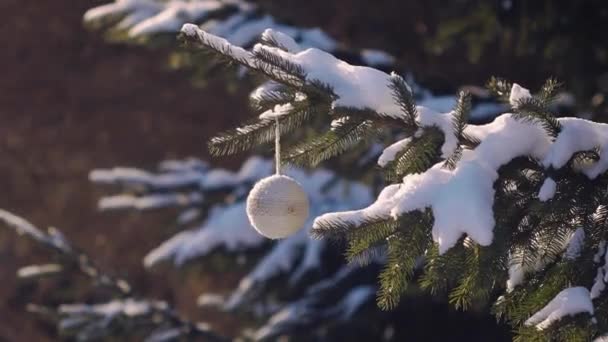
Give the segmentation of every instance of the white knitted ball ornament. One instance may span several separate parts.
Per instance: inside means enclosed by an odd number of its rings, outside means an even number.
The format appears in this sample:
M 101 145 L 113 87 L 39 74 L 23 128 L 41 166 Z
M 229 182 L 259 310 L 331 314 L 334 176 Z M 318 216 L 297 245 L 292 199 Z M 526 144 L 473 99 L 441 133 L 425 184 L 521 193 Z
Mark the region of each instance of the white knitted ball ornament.
M 273 239 L 278 239 L 287 237 L 293 234 L 302 228 L 308 217 L 309 211 L 309 203 L 307 195 L 299 184 L 292 178 L 282 175 L 277 174 L 260 180 L 253 188 L 247 199 L 247 214 L 250 221 L 254 228 L 263 236 Z

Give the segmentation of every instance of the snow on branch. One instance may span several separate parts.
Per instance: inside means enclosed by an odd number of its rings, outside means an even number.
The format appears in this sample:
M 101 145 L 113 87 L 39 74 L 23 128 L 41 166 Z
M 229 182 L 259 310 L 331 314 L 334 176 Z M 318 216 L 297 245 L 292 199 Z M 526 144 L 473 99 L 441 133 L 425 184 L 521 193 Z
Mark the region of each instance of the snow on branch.
M 181 232 L 163 243 L 148 254 L 144 260 L 145 266 L 150 267 L 164 260 L 172 260 L 175 264 L 180 265 L 189 260 L 207 255 L 218 248 L 224 248 L 228 251 L 243 251 L 261 246 L 266 240 L 256 232 L 250 224 L 246 214 L 245 203 L 242 198 L 238 201 L 227 205 L 220 203 L 212 205 L 206 220 L 197 228 Z M 340 180 L 331 187 L 325 188 L 327 183 L 337 177 L 334 173 L 321 169 L 309 173 L 297 168 L 287 168 L 284 173 L 300 182 L 307 191 L 312 200 L 313 205 L 312 212 L 318 214 L 347 206 L 354 207 L 369 203 L 371 196 L 369 188 L 357 183 Z M 277 272 L 274 262 L 280 259 L 279 263 L 285 263 L 294 258 L 288 256 L 294 252 L 294 248 L 289 248 L 290 245 L 308 245 L 308 239 L 305 232 L 282 241 L 277 245 L 274 253 L 278 256 L 269 258 L 270 266 L 264 266 L 264 261 L 259 265 L 260 269 L 254 272 L 253 278 L 263 281 L 271 277 L 273 272 Z M 239 179 L 251 180 L 250 176 L 255 174 L 256 178 L 240 187 L 235 188 L 233 193 L 228 193 L 227 197 L 237 197 L 239 193 L 245 193 L 256 180 L 271 174 L 272 170 L 272 161 L 253 157 L 246 161 L 241 169 Z M 304 259 L 311 263 L 310 268 L 317 265 L 313 262 L 317 258 L 311 255 Z M 355 192 L 355 197 L 350 197 Z
M 487 125 L 470 125 L 465 128 L 464 133 L 480 141 L 479 145 L 463 152 L 462 160 L 451 170 L 445 169 L 440 162 L 423 173 L 406 175 L 400 184 L 387 186 L 373 205 L 362 210 L 322 215 L 315 220 L 313 229 L 324 230 L 328 227 L 343 225 L 357 226 L 373 219 L 395 219 L 412 211 L 431 208 L 434 216 L 433 239 L 439 246 L 440 253 L 444 253 L 450 248 L 465 234 L 480 245 L 487 246 L 492 243 L 494 223 L 493 203 L 494 199 L 494 185 L 500 167 L 519 157 L 530 157 L 541 161 L 545 167 L 561 168 L 578 152 L 600 149 L 599 160 L 587 165 L 577 165 L 591 179 L 608 169 L 608 125 L 575 118 L 558 118 L 561 130 L 554 142 L 543 125 L 522 119 L 511 114 L 503 114 Z M 395 157 L 395 149 L 409 145 L 409 140 L 402 140 L 388 147 L 378 162 L 383 164 Z M 552 197 L 555 187 L 548 179 L 540 193 L 541 201 Z M 447 134 L 443 149 L 444 153 L 457 143 Z M 448 120 L 439 120 L 434 125 L 440 125 Z M 523 92 L 522 88 L 515 84 L 513 88 Z M 419 107 L 418 112 L 426 110 Z M 428 117 L 439 118 L 435 115 Z
M 319 227 L 344 221 L 354 223 L 375 217 L 386 218 L 396 218 L 415 210 L 423 210 L 428 207 L 432 208 L 434 216 L 433 237 L 438 244 L 441 253 L 445 253 L 450 247 L 454 246 L 462 234 L 466 234 L 472 239 L 481 245 L 487 246 L 492 242 L 494 219 L 492 208 L 494 197 L 493 183 L 498 177 L 497 168 L 520 156 L 529 156 L 541 158 L 549 148 L 549 140 L 543 130 L 537 127 L 519 122 L 508 115 L 502 115 L 490 124 L 479 126 L 469 126 L 466 133 L 482 141 L 474 150 L 464 150 L 462 159 L 453 171 L 443 168 L 441 163 L 420 174 L 407 175 L 401 184 L 391 185 L 384 190 L 374 205 L 362 210 L 351 212 L 327 214 L 316 219 L 314 226 Z
M 45 316 L 56 321 L 61 334 L 85 341 L 109 338 L 115 333 L 131 334 L 139 329 L 148 334 L 151 327 L 158 329 L 149 336 L 149 340 L 161 341 L 160 337 L 170 331 L 175 338 L 189 338 L 200 337 L 210 341 L 227 341 L 224 337 L 211 331 L 208 325 L 201 323 L 193 323 L 183 319 L 165 302 L 136 297 L 130 284 L 123 279 L 117 278 L 100 269 L 89 256 L 72 245 L 58 230 L 54 229 L 44 232 L 22 218 L 0 208 L 0 222 L 12 227 L 20 234 L 24 234 L 56 254 L 59 264 L 33 265 L 22 268 L 17 272 L 20 277 L 31 279 L 72 271 L 85 275 L 96 285 L 111 290 L 111 296 L 118 298 L 107 302 L 88 304 L 62 304 L 56 307 L 46 307 L 33 304 L 28 305 L 28 310 Z
M 547 328 L 557 321 L 566 316 L 572 316 L 581 313 L 587 313 L 593 316 L 594 312 L 593 304 L 590 297 L 589 290 L 584 287 L 572 287 L 564 290 L 559 293 L 542 309 L 536 313 L 525 322 L 525 325 L 534 326 L 539 330 L 543 330 Z
M 303 297 L 286 305 L 271 316 L 267 323 L 256 331 L 253 337 L 257 340 L 272 340 L 284 334 L 294 331 L 331 324 L 350 321 L 367 304 L 373 303 L 375 295 L 376 287 L 372 284 L 377 275 L 378 265 L 374 263 L 363 267 L 352 265 L 345 265 L 329 277 L 311 285 Z
M 207 200 L 206 196 L 210 196 L 219 191 L 232 191 L 247 184 L 252 184 L 263 175 L 267 175 L 272 169 L 271 163 L 256 157 L 252 157 L 244 164 L 238 173 L 223 169 L 210 169 L 207 164 L 199 160 L 193 159 L 182 161 L 165 161 L 160 164 L 158 173 L 151 173 L 147 171 L 132 168 L 118 167 L 111 169 L 98 169 L 90 172 L 89 179 L 94 183 L 119 186 L 123 193 L 115 195 L 102 197 L 99 201 L 98 205 L 101 210 L 132 209 L 139 210 L 145 210 L 170 207 L 195 208 L 204 204 Z
M 281 23 L 271 16 L 260 11 L 256 4 L 240 0 L 221 1 L 217 0 L 195 0 L 191 1 L 179 0 L 164 1 L 152 0 L 117 0 L 88 10 L 84 16 L 85 23 L 95 26 L 102 26 L 106 23 L 120 31 L 125 31 L 128 37 L 132 39 L 167 33 L 178 33 L 185 23 L 195 23 L 210 33 L 224 38 L 233 44 L 240 46 L 253 46 L 260 36 L 266 33 L 266 37 L 270 39 L 267 29 L 271 29 L 276 32 L 281 31 L 283 43 L 288 39 L 297 44 L 282 45 L 285 48 L 306 48 L 313 47 L 328 51 L 352 56 L 361 63 L 378 67 L 389 67 L 395 64 L 395 58 L 386 52 L 372 49 L 363 49 L 359 51 L 349 51 L 319 28 L 302 28 Z

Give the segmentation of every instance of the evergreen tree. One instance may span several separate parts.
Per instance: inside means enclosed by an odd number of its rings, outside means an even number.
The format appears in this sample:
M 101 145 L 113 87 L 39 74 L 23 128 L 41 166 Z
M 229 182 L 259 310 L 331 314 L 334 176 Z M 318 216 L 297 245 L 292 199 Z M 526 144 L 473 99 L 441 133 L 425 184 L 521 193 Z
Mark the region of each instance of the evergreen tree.
M 380 165 L 389 171 L 391 183 L 384 188 L 372 205 L 360 210 L 324 214 L 314 220 L 312 235 L 318 238 L 347 240 L 349 259 L 356 260 L 379 247 L 386 251 L 386 264 L 379 278 L 378 304 L 385 309 L 393 308 L 410 282 L 416 281 L 431 293 L 446 294 L 456 307 L 466 309 L 478 303 L 490 302 L 496 315 L 512 324 L 521 339 L 592 339 L 607 332 L 603 312 L 605 212 L 608 129 L 606 125 L 575 118 L 555 118 L 549 107 L 559 85 L 551 79 L 534 95 L 521 86 L 497 79 L 489 83 L 490 90 L 508 102 L 510 110 L 486 125 L 467 125 L 470 97 L 462 92 L 454 109 L 447 113 L 439 113 L 422 106 L 415 106 L 413 95 L 406 82 L 396 74 L 389 75 L 374 69 L 350 65 L 318 49 L 292 50 L 297 44 L 286 36 L 267 32 L 279 44 L 269 44 L 264 40 L 248 51 L 187 23 L 181 30 L 185 42 L 234 62 L 279 84 L 282 93 L 293 92 L 294 96 L 278 104 L 273 93 L 264 89 L 258 91 L 261 108 L 268 108 L 257 122 L 220 135 L 209 142 L 212 153 L 222 155 L 243 151 L 272 139 L 274 130 L 269 128 L 277 118 L 284 134 L 320 116 L 329 116 L 332 128 L 310 139 L 290 146 L 284 156 L 286 162 L 293 161 L 314 166 L 374 137 L 383 127 L 396 127 L 407 137 L 385 149 L 380 158 Z
M 40 279 L 53 276 L 77 274 L 88 279 L 93 287 L 99 288 L 105 297 L 111 297 L 108 301 L 97 303 L 77 303 L 63 304 L 56 307 L 47 307 L 29 303 L 27 310 L 57 322 L 59 332 L 62 337 L 79 341 L 106 340 L 119 337 L 128 338 L 138 337 L 150 342 L 156 342 L 186 339 L 202 339 L 206 341 L 228 341 L 228 339 L 212 331 L 206 323 L 195 323 L 184 319 L 171 307 L 166 302 L 140 297 L 126 280 L 114 276 L 98 267 L 90 257 L 75 246 L 58 230 L 54 228 L 43 231 L 24 219 L 6 211 L 0 209 L 0 222 L 13 229 L 19 234 L 28 237 L 53 253 L 53 263 L 27 266 L 18 270 L 18 276 L 22 279 Z
M 111 42 L 141 45 L 153 48 L 161 47 L 169 51 L 169 65 L 173 68 L 188 69 L 195 84 L 205 85 L 208 77 L 223 71 L 216 62 L 205 54 L 184 50 L 175 44 L 175 37 L 184 23 L 195 23 L 204 27 L 207 31 L 223 37 L 236 45 L 250 47 L 254 45 L 266 29 L 271 28 L 289 34 L 302 46 L 319 48 L 333 53 L 353 63 L 373 66 L 385 70 L 393 69 L 395 65 L 395 58 L 386 52 L 373 49 L 352 49 L 338 42 L 319 28 L 304 28 L 285 24 L 264 11 L 262 7 L 255 3 L 242 0 L 198 0 L 194 1 L 180 0 L 167 1 L 159 0 L 116 0 L 90 9 L 84 16 L 85 25 L 95 31 L 103 32 L 106 38 Z M 227 74 L 222 72 L 222 77 L 234 80 L 244 73 Z
M 504 104 L 491 107 L 506 112 L 487 124 L 471 124 L 479 119 L 471 93 L 460 92 L 452 110 L 443 113 L 421 99 L 416 87 L 399 75 L 344 62 L 392 67 L 392 58 L 378 64 L 365 59 L 365 53 L 342 50 L 318 33 L 277 24 L 248 4 L 240 2 L 166 2 L 122 0 L 90 11 L 84 20 L 109 30 L 113 38 L 163 43 L 163 33 L 175 32 L 188 20 L 202 25 L 184 25 L 181 32 L 189 51 L 173 57 L 189 67 L 209 72 L 210 55 L 269 80 L 251 94 L 252 108 L 262 115 L 245 126 L 219 135 L 210 141 L 210 151 L 217 156 L 247 151 L 274 140 L 278 121 L 280 134 L 292 143 L 283 154 L 284 162 L 311 168 L 325 165 L 312 173 L 292 167 L 292 175 L 311 190 L 317 218 L 303 231 L 276 244 L 226 299 L 205 295 L 198 299 L 201 305 L 215 304 L 226 310 L 254 311 L 269 318 L 250 338 L 267 339 L 313 327 L 320 337 L 329 326 L 351 323 L 377 290 L 378 307 L 393 310 L 412 282 L 433 294 L 447 297 L 455 307 L 464 310 L 489 304 L 497 317 L 513 325 L 520 340 L 590 340 L 608 332 L 604 293 L 606 268 L 606 149 L 608 130 L 605 125 L 574 118 L 556 118 L 553 103 L 560 84 L 549 79 L 537 94 L 501 79 L 492 79 L 487 87 Z M 203 219 L 201 227 L 180 233 L 150 253 L 144 263 L 149 267 L 168 259 L 179 265 L 221 249 L 238 253 L 266 244 L 245 221 L 226 225 L 227 217 L 245 219 L 243 199 L 254 182 L 272 171 L 271 161 L 252 157 L 237 174 L 212 168 L 198 160 L 162 162 L 157 174 L 131 169 L 97 170 L 91 173 L 91 181 L 118 185 L 120 194 L 101 199 L 101 209 L 151 209 L 168 206 L 183 208 L 177 222 L 185 227 Z M 136 298 L 127 283 L 104 274 L 55 230 L 45 233 L 6 212 L 1 219 L 59 253 L 60 263 L 27 268 L 19 273 L 26 277 L 54 274 L 69 266 L 116 290 L 114 300 L 105 303 L 32 309 L 58 317 L 63 331 L 80 339 L 99 338 L 145 326 L 157 328 L 149 340 L 170 340 L 198 335 L 210 340 L 223 338 L 202 325 L 182 320 L 164 303 Z M 325 265 L 326 253 L 341 254 L 328 240 L 343 242 L 348 264 Z M 277 295 L 266 290 L 279 278 L 289 279 L 288 294 Z M 371 188 L 351 179 L 364 180 L 372 185 L 387 184 L 372 204 Z M 375 159 L 384 176 L 371 167 Z M 239 42 L 237 32 L 250 34 Z M 293 33 L 288 36 L 267 26 Z M 388 141 L 395 142 L 384 148 L 377 148 Z M 307 239 L 308 232 L 319 240 Z

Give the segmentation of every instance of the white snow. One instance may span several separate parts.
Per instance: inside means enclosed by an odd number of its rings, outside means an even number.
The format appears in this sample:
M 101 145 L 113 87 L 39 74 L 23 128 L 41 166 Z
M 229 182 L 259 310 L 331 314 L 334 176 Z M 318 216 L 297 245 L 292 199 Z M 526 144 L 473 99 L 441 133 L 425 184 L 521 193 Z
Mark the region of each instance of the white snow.
M 285 104 L 280 104 L 276 105 L 273 109 L 268 110 L 259 115 L 260 120 L 261 119 L 274 119 L 277 117 L 279 117 L 289 113 L 293 110 L 293 105 L 289 103 Z
M 302 50 L 301 48 L 292 37 L 282 32 L 269 28 L 268 28 L 262 33 L 262 38 L 268 40 L 273 41 L 279 44 L 283 48 L 285 48 L 289 52 L 296 53 Z
M 148 268 L 163 260 L 171 259 L 179 265 L 193 258 L 203 256 L 219 247 L 223 247 L 230 251 L 245 250 L 260 246 L 265 240 L 253 228 L 247 219 L 244 202 L 238 202 L 227 206 L 217 205 L 212 208 L 206 221 L 197 228 L 179 233 L 149 253 L 143 262 Z M 371 202 L 371 193 L 369 188 L 360 184 L 341 180 L 329 189 L 324 189 L 324 185 L 337 175 L 321 168 L 310 172 L 295 168 L 286 168 L 285 174 L 297 180 L 303 187 L 314 204 L 313 212 L 319 213 L 331 210 L 340 210 L 346 206 L 357 207 Z M 234 186 L 236 191 L 241 191 L 239 185 L 252 184 L 256 181 L 271 174 L 273 170 L 272 161 L 257 157 L 250 157 L 236 173 L 220 169 L 213 169 L 206 172 L 201 182 L 201 189 L 212 189 L 216 187 Z M 316 241 L 308 246 L 309 237 L 303 232 L 283 241 L 285 246 L 278 244 L 268 262 L 258 264 L 259 269 L 252 274 L 253 279 L 270 277 L 276 271 L 277 263 L 287 263 L 293 250 L 290 246 L 306 246 L 304 258 L 300 267 L 314 267 L 319 260 Z
M 202 24 L 201 28 L 205 31 L 218 36 L 225 37 L 245 22 L 250 19 L 248 12 L 238 12 L 222 20 L 210 20 Z
M 191 192 L 189 193 L 172 193 L 147 195 L 139 197 L 137 196 L 126 194 L 110 196 L 101 198 L 98 204 L 98 208 L 103 211 L 104 210 L 132 209 L 145 210 L 177 206 L 191 206 L 203 201 L 203 196 L 198 192 Z
M 46 264 L 44 265 L 32 265 L 20 268 L 17 273 L 19 278 L 30 278 L 48 274 L 55 274 L 62 271 L 63 267 L 59 264 Z
M 224 38 L 208 33 L 202 30 L 196 25 L 187 23 L 182 26 L 181 31 L 183 34 L 189 37 L 198 39 L 214 49 L 229 54 L 234 58 L 250 65 L 254 65 L 251 53 L 238 46 L 230 44 L 230 42 Z
M 173 259 L 175 264 L 180 265 L 191 259 L 207 254 L 219 247 L 224 247 L 230 251 L 246 249 L 260 246 L 265 240 L 262 236 L 255 232 L 246 215 L 244 201 L 224 207 L 215 207 L 211 212 L 208 219 L 198 228 L 179 233 L 163 243 L 149 253 L 144 259 L 144 266 L 150 267 L 165 259 Z
M 583 228 L 579 227 L 575 231 L 571 236 L 567 245 L 566 252 L 565 250 L 564 257 L 567 259 L 573 260 L 579 257 L 581 252 L 583 248 L 585 237 L 585 233 Z
M 555 194 L 557 185 L 556 183 L 552 178 L 548 177 L 544 181 L 539 191 L 538 197 L 540 201 L 545 202 L 553 198 Z
M 387 74 L 373 68 L 351 65 L 334 57 L 329 53 L 313 48 L 296 53 L 287 52 L 280 49 L 257 44 L 253 51 L 264 51 L 288 60 L 302 67 L 305 72 L 308 81 L 316 80 L 331 86 L 338 97 L 333 103 L 333 107 L 341 107 L 368 108 L 374 110 L 382 115 L 399 118 L 404 115 L 392 98 L 392 93 L 389 88 L 389 78 Z
M 599 155 L 600 159 L 596 162 L 584 167 L 581 171 L 591 179 L 595 178 L 599 175 L 605 172 L 608 168 L 608 124 L 598 123 L 584 119 L 574 118 L 558 118 L 562 128 L 551 149 L 542 162 L 545 167 L 553 167 L 558 169 L 564 166 L 572 157 L 576 152 L 583 151 L 590 151 L 596 148 L 600 149 Z
M 319 240 L 315 240 L 311 239 L 307 235 L 307 239 L 305 242 L 305 246 L 304 255 L 300 263 L 295 267 L 293 269 L 289 277 L 289 285 L 294 286 L 299 282 L 300 282 L 307 272 L 320 268 L 322 264 L 321 255 L 322 251 L 325 246 L 325 242 Z
M 604 253 L 596 258 L 594 256 L 594 262 L 598 264 L 602 256 L 604 257 L 604 264 L 598 267 L 595 279 L 591 289 L 591 299 L 595 299 L 602 293 L 606 286 L 606 283 L 608 283 L 608 254 L 604 251 L 605 244 L 603 240 L 600 244 L 599 253 Z
M 207 15 L 225 6 L 219 1 L 212 0 L 187 2 L 172 0 L 167 3 L 164 9 L 157 14 L 141 21 L 134 25 L 129 31 L 130 36 L 135 37 L 165 32 L 177 32 L 183 24 L 185 22 L 204 20 Z
M 379 166 L 384 167 L 389 163 L 393 161 L 398 153 L 406 148 L 411 141 L 411 137 L 402 139 L 396 142 L 384 149 L 382 153 L 378 159 L 377 163 Z
M 509 102 L 513 108 L 516 108 L 519 104 L 520 101 L 527 98 L 531 98 L 531 95 L 529 90 L 525 88 L 522 87 L 516 83 L 513 83 L 509 98 Z
M 294 235 L 277 243 L 272 249 L 255 267 L 249 274 L 242 278 L 237 289 L 230 297 L 223 308 L 232 310 L 240 306 L 248 300 L 251 295 L 255 295 L 259 286 L 277 275 L 291 272 L 288 279 L 289 286 L 295 286 L 307 272 L 320 267 L 322 262 L 321 254 L 325 241 L 311 240 L 308 235 L 312 222 L 308 222 L 303 229 Z M 341 180 L 330 188 L 322 191 L 325 184 L 336 176 L 327 170 L 319 169 L 309 173 L 296 168 L 288 168 L 285 173 L 300 182 L 311 198 L 311 213 L 315 215 L 332 210 L 339 210 L 368 204 L 372 199 L 371 189 L 358 183 Z
M 140 186 L 158 189 L 166 189 L 190 186 L 198 184 L 204 177 L 204 172 L 191 170 L 171 172 L 165 172 L 157 174 L 153 174 L 139 169 L 120 167 L 116 167 L 112 169 L 100 169 L 92 170 L 89 174 L 89 180 L 95 183 L 106 184 L 121 184 L 129 186 Z
M 434 241 L 438 243 L 441 254 L 455 244 L 462 234 L 466 234 L 477 243 L 486 246 L 492 242 L 494 223 L 492 207 L 494 199 L 493 184 L 498 175 L 496 170 L 518 156 L 529 156 L 537 158 L 544 156 L 550 145 L 550 141 L 545 132 L 538 126 L 517 121 L 508 113 L 497 118 L 490 124 L 478 126 L 467 126 L 466 133 L 481 140 L 481 144 L 473 150 L 465 150 L 460 161 L 454 170 L 449 170 L 442 167 L 442 163 L 437 164 L 422 174 L 412 174 L 404 177 L 402 184 L 390 185 L 381 193 L 376 202 L 369 207 L 362 210 L 322 215 L 315 220 L 315 226 L 339 222 L 347 222 L 356 225 L 366 220 L 377 218 L 385 219 L 394 218 L 415 210 L 422 210 L 429 207 L 433 210 L 434 222 L 432 233 Z
M 572 316 L 581 313 L 588 313 L 592 315 L 594 314 L 594 309 L 589 292 L 585 287 L 572 287 L 564 290 L 558 294 L 542 309 L 536 313 L 525 322 L 525 325 L 532 326 L 536 326 L 537 329 L 542 330 L 547 328 L 557 321 L 566 316 Z
M 224 302 L 225 298 L 223 296 L 216 294 L 207 293 L 199 296 L 197 300 L 197 305 L 201 307 L 212 307 L 217 308 L 221 307 Z
M 590 298 L 593 299 L 598 298 L 604 290 L 606 286 L 606 283 L 604 279 L 605 277 L 605 270 L 603 267 L 599 267 L 597 270 L 596 276 L 594 280 L 594 282 L 590 291 Z
M 251 272 L 241 279 L 237 289 L 229 298 L 224 307 L 227 310 L 233 310 L 242 304 L 246 300 L 248 295 L 255 290 L 255 287 L 267 280 L 282 273 L 288 272 L 294 265 L 300 253 L 299 246 L 306 243 L 308 239 L 307 230 L 305 229 L 275 245 L 273 249 L 261 260 Z
M 524 263 L 521 250 L 517 250 L 510 253 L 509 268 L 508 272 L 509 276 L 506 284 L 507 292 L 511 292 L 516 286 L 522 284 L 527 273 L 532 272 L 538 272 L 555 259 L 558 255 L 540 253 L 532 260 L 528 263 Z M 563 253 L 563 258 L 573 260 L 579 256 L 584 242 L 585 234 L 583 229 L 579 227 L 573 232 L 558 240 L 552 239 L 550 241 L 559 247 L 558 250 Z M 548 239 L 536 236 L 536 241 L 544 241 Z
M 417 119 L 420 125 L 424 127 L 431 127 L 433 126 L 438 128 L 443 132 L 445 140 L 441 148 L 443 158 L 449 158 L 455 151 L 458 145 L 458 138 L 455 134 L 453 123 L 454 112 L 443 113 L 439 113 L 425 107 L 419 106 L 416 107 L 417 115 Z
M 455 107 L 457 99 L 454 95 L 446 95 L 434 96 L 429 93 L 425 92 L 425 96 L 420 99 L 421 100 L 416 101 L 419 106 L 428 108 L 434 111 L 439 112 L 449 112 Z
M 361 56 L 365 64 L 376 67 L 377 66 L 389 66 L 395 63 L 395 57 L 386 52 L 380 50 L 370 49 L 363 49 L 361 52 Z
M 528 271 L 523 262 L 518 262 L 510 261 L 508 272 L 509 276 L 507 280 L 506 285 L 507 292 L 513 291 L 515 287 L 523 282 L 526 272 Z
M 181 172 L 197 170 L 203 172 L 209 169 L 209 164 L 203 161 L 196 158 L 187 158 L 183 160 L 166 160 L 159 163 L 159 170 L 165 172 Z
M 336 309 L 340 310 L 340 319 L 346 321 L 350 319 L 357 311 L 361 306 L 367 302 L 370 298 L 375 297 L 376 292 L 376 288 L 374 286 L 366 285 L 361 285 L 351 289 L 338 305 Z
M 237 46 L 248 46 L 257 40 L 264 31 L 268 28 L 276 25 L 272 17 L 267 15 L 260 18 L 251 19 L 241 23 L 238 27 L 234 27 L 230 32 L 226 34 L 224 38 L 231 43 Z
M 179 214 L 177 220 L 176 220 L 178 224 L 187 224 L 192 222 L 197 219 L 201 216 L 201 212 L 200 210 L 195 208 L 191 208 L 184 211 Z
M 351 274 L 360 268 L 356 265 L 350 264 L 342 267 L 332 275 L 310 286 L 304 296 L 295 302 L 289 303 L 272 315 L 265 325 L 255 332 L 254 337 L 257 340 L 265 340 L 270 339 L 280 334 L 283 328 L 301 324 L 305 326 L 311 323 L 321 320 L 331 321 L 335 320 L 348 321 L 360 309 L 362 305 L 374 298 L 375 290 L 374 286 L 361 285 L 350 288 L 344 295 L 336 299 L 335 303 L 329 305 L 324 307 L 318 305 L 318 294 L 323 291 L 329 288 L 333 288 Z
M 599 263 L 604 255 L 606 251 L 605 246 L 606 248 L 606 242 L 605 240 L 601 240 L 598 245 L 598 250 L 595 255 L 594 254 L 593 260 L 595 263 Z
M 299 34 L 301 38 L 299 44 L 303 48 L 310 48 L 314 47 L 322 50 L 330 52 L 336 50 L 338 47 L 338 43 L 332 38 L 319 28 L 311 28 L 313 29 L 302 30 Z
M 47 239 L 46 235 L 37 228 L 34 225 L 22 218 L 0 208 L 0 220 L 6 224 L 12 227 L 16 230 L 18 234 L 23 234 L 28 235 L 37 240 L 42 241 Z
M 102 19 L 109 16 L 115 16 L 125 14 L 131 12 L 136 12 L 138 18 L 144 18 L 150 16 L 152 16 L 160 11 L 162 7 L 161 3 L 155 1 L 145 0 L 116 0 L 116 1 L 93 8 L 87 11 L 84 15 L 84 20 L 88 22 Z
M 163 307 L 167 305 L 163 302 L 138 301 L 132 298 L 128 298 L 123 300 L 113 300 L 109 302 L 101 304 L 66 304 L 60 305 L 58 310 L 60 314 L 67 315 L 95 315 L 113 317 L 119 314 L 122 314 L 131 317 L 145 315 L 151 312 L 154 307 Z

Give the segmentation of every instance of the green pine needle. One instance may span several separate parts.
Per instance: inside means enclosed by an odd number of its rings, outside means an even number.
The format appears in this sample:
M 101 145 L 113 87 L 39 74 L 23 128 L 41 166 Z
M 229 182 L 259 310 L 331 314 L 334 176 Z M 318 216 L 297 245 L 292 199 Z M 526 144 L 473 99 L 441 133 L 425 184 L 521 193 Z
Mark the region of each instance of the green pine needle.
M 559 122 L 547 108 L 547 104 L 544 100 L 535 97 L 520 99 L 514 109 L 514 117 L 522 121 L 540 124 L 550 137 L 556 138 L 561 130 L 561 126 Z
M 358 262 L 363 265 L 368 263 L 371 259 L 372 254 L 376 252 L 378 246 L 386 241 L 386 238 L 395 232 L 399 226 L 399 222 L 391 219 L 382 220 L 365 225 L 352 230 L 347 234 L 348 242 L 348 246 L 346 252 L 346 257 L 349 262 Z
M 414 129 L 418 127 L 416 120 L 417 116 L 416 104 L 411 89 L 402 77 L 394 73 L 392 73 L 390 79 L 391 83 L 389 85 L 393 93 L 393 97 L 395 102 L 399 105 L 402 111 L 405 115 L 405 120 L 407 125 Z
M 344 117 L 334 121 L 332 128 L 323 135 L 314 137 L 304 142 L 298 144 L 287 149 L 284 159 L 297 165 L 316 166 L 321 162 L 340 154 L 373 137 L 378 134 L 378 129 L 375 123 L 371 120 L 361 118 Z
M 398 182 L 405 176 L 409 174 L 424 172 L 438 161 L 441 154 L 440 149 L 444 139 L 443 135 L 437 128 L 425 128 L 421 136 L 417 137 L 413 137 L 409 144 L 401 151 L 397 154 L 394 160 L 389 163 L 384 167 L 386 179 L 391 182 Z
M 257 120 L 253 123 L 223 133 L 211 139 L 209 145 L 210 153 L 215 156 L 230 155 L 248 150 L 260 144 L 267 143 L 274 140 L 275 136 L 275 119 L 265 119 L 263 120 Z M 278 117 L 280 133 L 282 135 L 292 131 L 299 127 L 313 117 L 322 114 L 327 113 L 328 107 L 322 103 L 315 105 L 311 105 L 306 101 L 294 102 L 292 110 Z
M 444 167 L 453 170 L 456 166 L 462 155 L 462 144 L 466 142 L 469 143 L 480 143 L 476 140 L 464 133 L 469 117 L 472 106 L 471 100 L 472 100 L 471 94 L 465 91 L 460 91 L 452 119 L 453 127 L 454 132 L 459 142 L 457 147 L 450 157 L 445 160 Z
M 502 101 L 502 102 L 509 103 L 509 99 L 512 86 L 512 83 L 501 78 L 496 77 L 492 76 L 488 82 L 487 81 L 486 87 L 491 94 L 495 97 Z
M 543 103 L 549 104 L 553 101 L 562 87 L 562 83 L 558 82 L 556 78 L 550 78 L 545 81 L 541 89 L 539 97 Z

